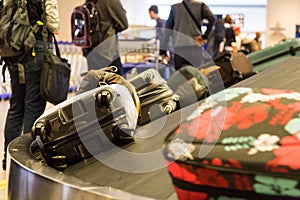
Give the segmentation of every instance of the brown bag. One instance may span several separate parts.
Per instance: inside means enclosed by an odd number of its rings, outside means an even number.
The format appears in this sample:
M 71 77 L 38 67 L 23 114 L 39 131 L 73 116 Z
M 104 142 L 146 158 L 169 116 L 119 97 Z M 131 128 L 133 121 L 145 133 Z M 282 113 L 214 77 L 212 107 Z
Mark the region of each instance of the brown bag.
M 194 39 L 197 45 L 199 46 L 203 46 L 203 45 L 205 41 L 202 37 L 203 36 L 199 35 L 195 37 L 194 38 Z

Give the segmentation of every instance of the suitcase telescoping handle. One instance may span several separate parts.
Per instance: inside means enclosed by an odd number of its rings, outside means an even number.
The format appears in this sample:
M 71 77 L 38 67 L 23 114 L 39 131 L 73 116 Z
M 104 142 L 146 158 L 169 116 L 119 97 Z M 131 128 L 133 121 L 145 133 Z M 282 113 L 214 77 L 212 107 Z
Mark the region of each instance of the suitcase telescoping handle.
M 62 124 L 65 125 L 70 123 L 74 123 L 76 120 L 81 118 L 85 116 L 89 113 L 85 103 L 84 102 L 80 100 L 81 101 L 76 102 L 76 104 L 71 104 L 70 107 L 63 108 L 58 110 L 58 116 Z M 100 107 L 102 106 L 109 107 L 112 96 L 111 92 L 107 90 L 104 90 L 100 92 L 95 94 L 94 95 L 94 99 L 95 97 L 96 106 Z M 73 112 L 76 108 L 76 115 L 75 117 Z
M 76 113 L 75 117 L 73 112 L 75 108 L 75 104 L 71 104 L 69 108 L 63 108 L 58 110 L 58 116 L 62 124 L 65 125 L 72 123 L 78 119 L 82 118 L 84 115 L 85 117 L 88 112 L 87 109 L 84 104 L 83 102 L 81 103 L 80 101 L 76 103 Z

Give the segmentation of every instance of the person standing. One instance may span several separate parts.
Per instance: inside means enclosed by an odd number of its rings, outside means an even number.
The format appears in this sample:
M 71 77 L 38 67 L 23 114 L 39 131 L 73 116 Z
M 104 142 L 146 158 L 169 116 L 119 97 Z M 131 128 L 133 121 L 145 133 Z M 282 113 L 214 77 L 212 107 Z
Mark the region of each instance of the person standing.
M 235 33 L 232 25 L 233 23 L 232 19 L 230 15 L 226 15 L 224 19 L 225 33 L 225 39 L 224 50 L 227 51 L 232 52 L 236 51 L 236 42 Z
M 257 32 L 255 33 L 255 37 L 251 42 L 251 52 L 253 52 L 258 51 L 262 49 L 262 46 L 260 38 L 261 36 L 261 32 Z
M 214 23 L 215 19 L 214 15 L 209 8 L 205 3 L 199 1 L 187 0 L 183 0 L 183 2 L 172 5 L 168 19 L 166 23 L 164 36 L 162 44 L 162 48 L 166 48 L 170 37 L 172 37 L 174 50 L 174 61 L 175 69 L 178 70 L 182 67 L 186 65 L 199 66 L 204 63 L 207 59 L 202 46 L 200 46 L 195 42 L 194 38 L 197 36 L 201 36 L 203 40 L 207 40 L 209 35 L 212 30 Z M 206 30 L 203 34 L 199 27 L 202 27 L 202 23 L 205 18 L 207 21 Z M 194 15 L 195 20 L 192 19 L 194 18 L 190 15 Z
M 96 4 L 100 17 L 100 27 L 102 35 L 102 42 L 95 47 L 88 49 L 84 49 L 84 54 L 87 58 L 88 64 L 88 70 L 97 69 L 109 66 L 117 66 L 119 75 L 123 75 L 123 71 L 120 56 L 118 50 L 118 36 L 117 34 L 127 29 L 128 27 L 128 21 L 126 15 L 126 11 L 121 4 L 120 0 L 97 0 Z
M 224 23 L 223 19 L 217 19 L 215 24 L 214 28 L 209 36 L 207 45 L 207 49 L 206 49 L 208 53 L 211 57 L 212 59 L 216 58 L 219 54 L 223 52 L 223 48 L 225 39 L 225 30 Z
M 166 22 L 166 20 L 159 17 L 159 11 L 157 5 L 151 5 L 148 11 L 149 11 L 149 15 L 151 19 L 156 21 L 156 27 L 155 25 L 156 31 L 156 41 L 157 39 L 160 43 L 158 44 L 161 45 L 162 40 L 165 26 Z M 167 53 L 167 51 L 162 49 L 159 50 L 159 55 L 164 57 L 165 61 L 166 62 L 172 65 L 173 63 L 173 58 L 174 56 L 172 52 L 167 56 L 165 56 Z M 172 46 L 172 41 L 170 40 L 168 45 L 168 49 L 173 49 Z M 164 62 L 162 58 L 159 59 L 162 59 L 161 62 Z
M 163 33 L 162 28 L 164 28 L 166 20 L 160 18 L 158 13 L 159 13 L 158 7 L 156 5 L 152 5 L 151 7 L 150 5 L 149 11 L 149 15 L 151 19 L 156 21 L 156 39 L 160 40 L 162 39 L 162 35 Z
M 10 106 L 7 115 L 4 130 L 4 158 L 2 163 L 2 167 L 5 172 L 6 168 L 7 148 L 9 143 L 23 133 L 30 133 L 35 120 L 44 112 L 46 105 L 46 101 L 40 96 L 40 80 L 41 68 L 43 65 L 43 57 L 44 55 L 43 46 L 42 25 L 39 29 L 36 34 L 35 32 L 36 43 L 35 47 L 22 55 L 15 57 L 9 57 L 3 58 L 5 64 L 9 71 L 12 95 L 10 99 Z M 51 33 L 58 31 L 60 25 L 57 0 L 46 0 L 46 14 L 48 31 Z M 32 26 L 39 21 L 42 21 L 43 9 L 43 0 L 27 0 L 27 5 L 29 20 Z M 49 38 L 49 49 L 52 49 L 52 42 Z M 23 76 L 19 76 L 19 74 L 23 74 Z

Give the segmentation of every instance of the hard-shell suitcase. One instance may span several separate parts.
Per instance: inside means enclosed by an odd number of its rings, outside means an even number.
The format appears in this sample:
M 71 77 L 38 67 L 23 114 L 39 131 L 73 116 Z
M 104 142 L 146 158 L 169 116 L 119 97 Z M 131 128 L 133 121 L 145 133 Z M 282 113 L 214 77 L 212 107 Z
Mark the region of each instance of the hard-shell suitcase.
M 176 110 L 177 106 L 178 96 L 174 94 L 173 90 L 167 85 L 167 81 L 161 77 L 158 71 L 154 69 L 148 69 L 129 80 L 130 83 L 135 87 L 140 100 L 141 107 L 141 111 L 138 120 L 138 125 L 143 125 L 151 121 L 161 117 L 172 112 Z
M 248 54 L 248 58 L 249 58 L 254 68 L 254 71 L 260 72 L 268 68 L 293 56 L 300 56 L 300 40 L 297 38 L 293 38 L 295 39 L 290 39 L 276 44 L 272 46 L 264 48 L 264 49 L 254 52 Z
M 108 66 L 110 67 L 105 67 L 100 69 L 94 70 L 90 70 L 87 72 L 82 74 L 82 79 L 80 83 L 79 87 L 76 93 L 77 94 L 78 94 L 94 89 L 94 88 L 106 85 L 115 84 L 119 84 L 127 87 L 133 99 L 138 113 L 140 110 L 140 101 L 135 88 L 130 82 L 117 73 L 118 68 L 114 66 Z
M 174 184 L 178 199 L 241 199 L 245 200 L 262 199 L 300 199 L 300 159 L 299 155 L 300 145 L 300 117 L 300 92 L 295 91 L 264 88 L 230 88 L 209 97 L 172 133 L 165 139 L 164 154 L 168 164 L 168 169 Z
M 36 140 L 41 150 L 42 156 L 48 165 L 58 169 L 64 169 L 72 164 L 97 154 L 116 145 L 122 145 L 133 141 L 133 135 L 135 131 L 137 123 L 138 113 L 128 89 L 123 85 L 111 84 L 113 85 L 102 86 L 97 88 L 77 95 L 65 101 L 49 110 L 39 118 L 35 122 L 32 129 L 32 138 Z

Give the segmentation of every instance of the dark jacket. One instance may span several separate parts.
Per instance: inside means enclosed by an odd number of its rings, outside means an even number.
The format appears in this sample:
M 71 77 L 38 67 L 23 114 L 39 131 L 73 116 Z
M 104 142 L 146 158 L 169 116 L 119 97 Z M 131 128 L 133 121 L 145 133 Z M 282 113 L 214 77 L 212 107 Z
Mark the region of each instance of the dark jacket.
M 126 16 L 126 12 L 121 3 L 119 0 L 99 0 L 96 5 L 99 11 L 101 23 L 101 31 L 104 35 L 104 40 L 114 35 L 127 29 L 128 27 L 128 21 Z
M 208 22 L 206 31 L 203 33 L 199 33 L 199 30 L 197 26 L 182 3 L 178 3 L 171 6 L 171 10 L 168 19 L 166 23 L 166 28 L 169 29 L 174 30 L 172 34 L 174 47 L 192 46 L 196 45 L 193 38 L 201 34 L 204 39 L 208 39 L 207 38 L 211 31 L 215 20 L 215 16 L 214 15 L 206 4 L 202 2 L 189 0 L 184 0 L 190 10 L 194 16 L 197 20 L 201 28 L 202 20 L 206 19 Z M 165 45 L 168 38 L 164 38 L 163 46 Z M 166 37 L 171 34 L 166 33 Z M 166 32 L 170 32 L 167 29 Z M 177 32 L 181 33 L 183 34 L 178 34 Z
M 220 47 L 220 43 L 224 41 L 225 39 L 225 30 L 224 23 L 222 19 L 217 19 L 214 28 L 209 36 L 207 44 L 207 49 L 206 49 L 209 54 L 212 58 L 215 58 L 220 52 L 219 53 Z
M 159 18 L 156 20 L 156 39 L 161 40 L 163 36 L 163 29 L 165 26 L 166 20 Z
M 54 32 L 58 30 L 60 26 L 60 22 L 59 17 L 57 6 L 57 0 L 46 0 L 46 9 L 47 25 L 48 29 L 50 32 Z M 33 26 L 35 25 L 37 21 L 43 21 L 42 17 L 43 11 L 43 1 L 41 0 L 27 0 L 27 5 L 29 20 L 31 25 Z M 42 38 L 42 25 L 39 30 L 36 34 L 36 39 L 41 40 Z
M 120 0 L 101 0 L 96 3 L 99 12 L 101 23 L 100 21 L 100 26 L 103 39 L 103 47 L 105 44 L 105 48 L 100 48 L 99 45 L 96 51 L 104 57 L 110 60 L 114 57 L 118 49 L 118 40 L 117 33 L 121 32 L 127 29 L 128 27 L 128 21 L 126 16 L 126 12 L 121 3 Z
M 27 5 L 28 14 L 30 23 L 33 27 L 35 25 L 37 21 L 43 21 L 42 18 L 43 11 L 42 6 L 42 0 L 28 0 Z M 35 35 L 37 40 L 42 40 L 42 25 L 39 30 Z
M 233 42 L 236 42 L 234 30 L 232 26 L 227 24 L 225 24 L 225 36 L 226 40 L 225 43 L 225 47 L 228 46 L 230 46 L 231 47 Z

